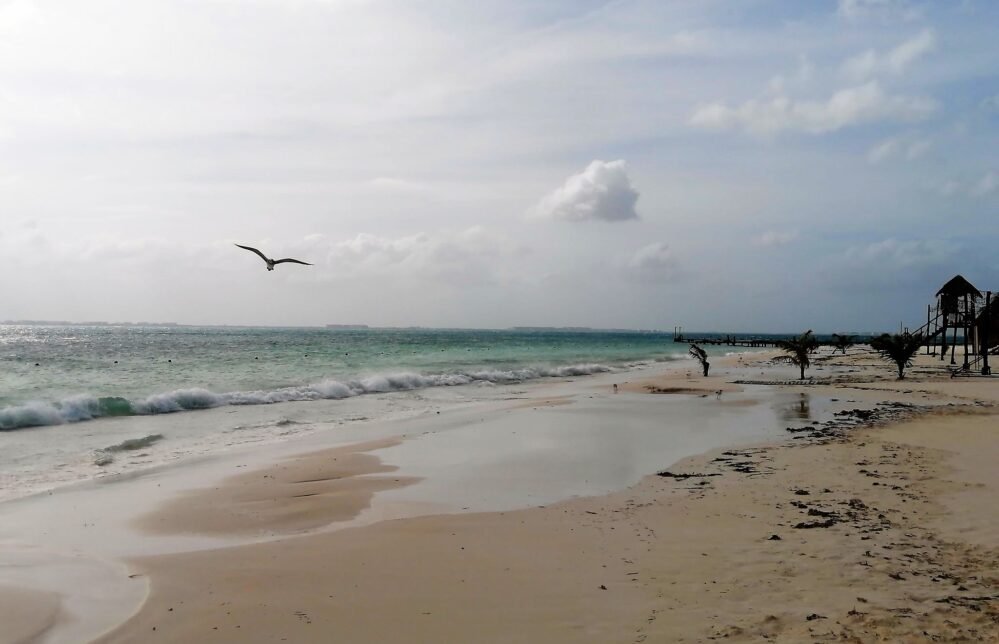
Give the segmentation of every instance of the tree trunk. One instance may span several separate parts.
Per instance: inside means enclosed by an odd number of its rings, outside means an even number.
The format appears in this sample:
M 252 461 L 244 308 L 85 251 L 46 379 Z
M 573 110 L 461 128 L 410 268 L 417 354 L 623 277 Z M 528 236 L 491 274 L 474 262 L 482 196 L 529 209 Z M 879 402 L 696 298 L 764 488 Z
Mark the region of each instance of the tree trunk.
M 805 369 L 804 365 L 800 365 L 800 372 L 801 374 L 800 379 L 803 380 L 805 379 Z
M 899 380 L 905 379 L 904 378 L 904 365 L 900 364 L 901 365 L 898 365 Z

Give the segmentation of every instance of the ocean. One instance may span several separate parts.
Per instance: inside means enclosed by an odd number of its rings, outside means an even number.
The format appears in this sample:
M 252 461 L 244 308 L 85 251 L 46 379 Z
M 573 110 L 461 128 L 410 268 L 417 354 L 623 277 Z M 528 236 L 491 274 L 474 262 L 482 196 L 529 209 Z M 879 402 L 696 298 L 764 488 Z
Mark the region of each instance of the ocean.
M 641 365 L 686 359 L 687 344 L 674 344 L 670 333 L 548 330 L 381 329 L 0 325 L 0 499 L 21 496 L 66 483 L 149 467 L 250 442 L 278 440 L 285 436 L 395 414 L 414 414 L 478 397 L 496 397 L 496 389 L 546 378 L 573 377 L 633 368 Z M 712 353 L 724 353 L 724 348 L 708 347 Z

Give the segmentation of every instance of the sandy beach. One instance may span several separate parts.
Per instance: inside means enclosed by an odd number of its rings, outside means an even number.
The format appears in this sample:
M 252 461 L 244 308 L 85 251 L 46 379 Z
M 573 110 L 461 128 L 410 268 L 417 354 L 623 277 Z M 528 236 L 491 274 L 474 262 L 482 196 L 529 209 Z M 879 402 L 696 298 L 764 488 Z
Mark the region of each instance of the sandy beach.
M 995 406 L 999 392 L 990 379 L 951 379 L 933 358 L 922 356 L 906 381 L 895 381 L 889 366 L 859 348 L 845 356 L 824 354 L 809 373 L 812 384 L 760 385 L 739 382 L 791 382 L 787 369 L 770 366 L 765 355 L 731 357 L 718 361 L 709 379 L 683 368 L 622 383 L 618 398 L 607 381 L 587 378 L 574 396 L 555 391 L 490 412 L 514 424 L 523 414 L 570 409 L 599 394 L 598 405 L 633 398 L 636 406 L 695 400 L 746 420 L 761 401 L 741 396 L 755 389 L 800 398 L 798 406 L 784 406 L 780 439 L 739 447 L 720 447 L 650 471 L 633 486 L 607 494 L 491 512 L 437 513 L 431 508 L 410 508 L 408 516 L 350 524 L 389 493 L 418 489 L 418 478 L 396 470 L 391 451 L 414 439 L 398 436 L 293 455 L 177 495 L 131 521 L 133 529 L 144 535 L 205 535 L 244 542 L 126 559 L 130 577 L 148 580 L 149 593 L 135 615 L 97 640 L 102 642 L 441 641 L 513 642 L 884 641 L 996 641 L 999 636 L 999 517 L 994 502 L 999 484 Z M 6 589 L 3 622 L 15 624 L 2 641 L 44 641 L 56 611 L 49 597 L 34 598 Z M 823 398 L 836 402 L 819 421 L 809 405 Z

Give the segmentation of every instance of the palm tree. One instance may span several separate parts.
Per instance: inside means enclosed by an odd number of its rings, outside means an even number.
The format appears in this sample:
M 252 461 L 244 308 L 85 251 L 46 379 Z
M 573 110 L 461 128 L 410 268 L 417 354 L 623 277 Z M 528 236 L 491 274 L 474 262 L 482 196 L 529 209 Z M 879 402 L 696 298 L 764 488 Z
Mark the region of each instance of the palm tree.
M 912 365 L 912 360 L 924 342 L 921 334 L 911 334 L 907 333 L 891 335 L 887 334 L 871 339 L 870 344 L 884 359 L 895 363 L 898 369 L 898 379 L 903 380 L 905 368 Z
M 707 354 L 705 350 L 695 344 L 692 344 L 689 350 L 689 355 L 696 359 L 701 364 L 703 371 L 703 375 L 707 378 L 710 365 L 707 359 Z
M 846 350 L 854 345 L 855 335 L 843 335 L 834 333 L 833 336 L 836 339 L 835 344 L 835 348 L 840 349 L 843 355 L 846 355 Z
M 810 329 L 794 339 L 779 341 L 775 345 L 789 355 L 775 357 L 773 362 L 783 362 L 795 365 L 799 367 L 801 372 L 801 380 L 805 378 L 804 372 L 810 365 L 809 355 L 818 345 Z

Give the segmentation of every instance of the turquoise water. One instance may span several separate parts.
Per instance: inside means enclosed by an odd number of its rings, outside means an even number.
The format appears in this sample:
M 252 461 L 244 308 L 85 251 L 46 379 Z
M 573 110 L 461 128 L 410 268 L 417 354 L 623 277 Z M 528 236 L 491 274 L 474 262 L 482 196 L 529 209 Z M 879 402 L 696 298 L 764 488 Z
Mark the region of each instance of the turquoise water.
M 106 416 L 143 415 L 235 405 L 345 398 L 363 394 L 487 382 L 501 384 L 550 377 L 583 375 L 617 369 L 637 363 L 674 359 L 686 355 L 687 345 L 674 344 L 669 334 L 636 332 L 492 330 L 240 328 L 0 325 L 0 430 L 78 422 Z

